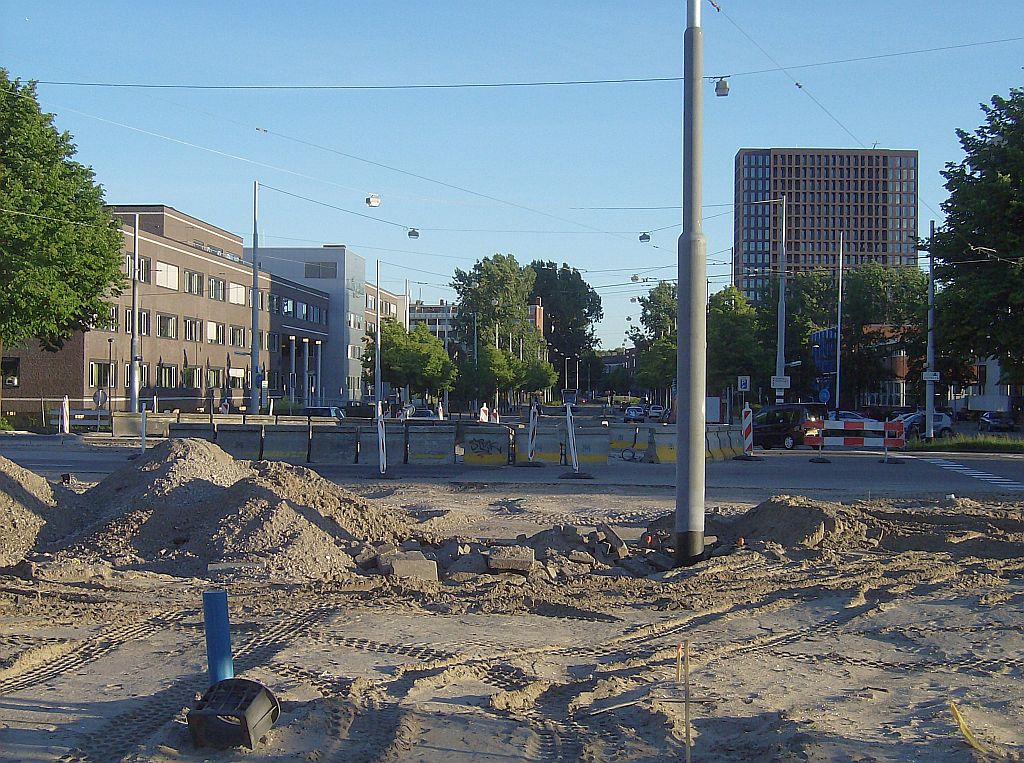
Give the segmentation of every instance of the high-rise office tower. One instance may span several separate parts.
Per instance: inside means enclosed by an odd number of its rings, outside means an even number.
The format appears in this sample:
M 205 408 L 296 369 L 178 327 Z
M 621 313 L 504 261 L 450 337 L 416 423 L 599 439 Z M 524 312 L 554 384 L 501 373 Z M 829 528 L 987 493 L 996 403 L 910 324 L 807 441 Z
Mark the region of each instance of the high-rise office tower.
M 758 301 L 763 290 L 779 273 L 780 239 L 783 199 L 786 207 L 786 275 L 815 268 L 836 268 L 838 263 L 840 230 L 844 240 L 844 268 L 874 262 L 889 266 L 916 266 L 916 240 L 918 233 L 918 152 L 914 150 L 799 148 L 745 148 L 738 151 L 735 161 L 733 283 L 752 301 Z

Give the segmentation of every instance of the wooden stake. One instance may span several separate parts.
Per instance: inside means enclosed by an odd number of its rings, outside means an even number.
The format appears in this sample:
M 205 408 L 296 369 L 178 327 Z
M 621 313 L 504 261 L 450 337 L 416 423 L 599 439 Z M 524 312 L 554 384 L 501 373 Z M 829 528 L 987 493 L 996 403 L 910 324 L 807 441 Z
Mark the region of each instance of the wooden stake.
M 685 650 L 684 663 L 685 668 L 684 673 L 685 680 L 684 685 L 684 712 L 686 743 L 686 752 L 685 757 L 686 763 L 690 763 L 692 743 L 690 716 L 690 683 L 689 679 L 690 663 L 690 640 L 686 639 L 683 646 Z
M 683 644 L 678 644 L 677 648 L 676 671 L 676 685 L 678 686 L 681 681 Z

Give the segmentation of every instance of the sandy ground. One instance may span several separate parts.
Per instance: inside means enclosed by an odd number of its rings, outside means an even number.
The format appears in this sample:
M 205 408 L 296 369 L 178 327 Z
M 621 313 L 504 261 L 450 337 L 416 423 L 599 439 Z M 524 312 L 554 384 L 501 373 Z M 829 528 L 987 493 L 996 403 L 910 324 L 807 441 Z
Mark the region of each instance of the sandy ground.
M 535 534 L 570 525 L 587 534 L 605 522 L 627 540 L 631 560 L 642 559 L 639 536 L 671 511 L 673 496 L 663 489 L 607 489 L 573 485 L 513 487 L 362 482 L 336 494 L 307 474 L 228 462 L 205 450 L 129 467 L 90 490 L 30 485 L 6 531 L 12 550 L 27 546 L 19 528 L 37 539 L 25 563 L 0 576 L 0 761 L 119 761 L 684 761 L 688 706 L 694 761 L 925 761 L 1024 760 L 1024 518 L 1019 504 L 979 504 L 972 501 L 830 504 L 781 497 L 761 506 L 711 505 L 708 530 L 718 534 L 721 553 L 690 569 L 662 571 L 616 563 L 571 564 L 566 554 L 540 552 L 530 573 L 488 574 L 468 564 L 494 544 L 540 544 Z M 263 682 L 281 702 L 280 718 L 255 750 L 194 748 L 184 718 L 207 685 L 201 591 L 218 585 L 229 592 L 236 674 Z M 413 543 L 441 559 L 441 548 L 472 546 L 461 572 L 445 557 L 441 582 L 397 578 L 355 565 L 369 540 Z M 690 703 L 676 670 L 682 643 L 689 648 Z M 206 564 L 228 559 L 254 566 L 207 573 Z M 949 703 L 955 703 L 978 750 L 957 724 Z

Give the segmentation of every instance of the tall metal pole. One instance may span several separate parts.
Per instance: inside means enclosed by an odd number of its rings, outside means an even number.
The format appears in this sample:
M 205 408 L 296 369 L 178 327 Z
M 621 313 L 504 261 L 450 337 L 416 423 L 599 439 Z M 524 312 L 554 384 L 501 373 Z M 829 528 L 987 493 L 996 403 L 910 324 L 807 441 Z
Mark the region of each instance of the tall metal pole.
M 785 377 L 786 304 L 787 259 L 786 246 L 786 195 L 782 193 L 781 202 L 782 210 L 781 215 L 779 262 L 780 277 L 779 282 L 779 292 L 777 314 L 777 338 L 776 377 Z M 781 387 L 776 389 L 776 403 L 781 404 L 784 400 L 785 391 Z
M 253 194 L 252 280 L 251 297 L 250 375 L 250 396 L 249 411 L 253 414 L 258 414 L 260 410 L 260 398 L 262 383 L 259 360 L 259 288 L 257 259 L 258 249 L 258 181 L 254 181 Z
M 131 413 L 139 413 L 139 397 L 141 382 L 140 378 L 141 366 L 141 350 L 139 320 L 138 289 L 140 260 L 139 247 L 139 213 L 134 213 L 133 246 L 132 303 L 131 311 L 132 315 L 130 359 L 130 388 L 129 396 Z
M 474 413 L 479 410 L 479 370 L 478 327 L 478 314 L 474 311 L 474 335 L 473 333 L 474 350 Z
M 677 245 L 678 287 L 677 322 L 679 329 L 677 339 L 677 459 L 676 502 L 674 522 L 674 557 L 677 566 L 695 564 L 702 558 L 704 550 L 706 347 L 706 243 L 701 224 L 702 189 L 702 125 L 703 39 L 700 24 L 700 0 L 687 0 L 687 26 L 684 39 L 683 170 L 682 186 L 683 204 L 682 229 Z
M 838 413 L 840 409 L 841 355 L 842 320 L 842 305 L 843 293 L 842 289 L 844 262 L 844 247 L 843 232 L 840 230 L 839 239 L 838 284 L 837 332 L 836 339 L 836 374 L 835 397 L 835 408 Z
M 375 346 L 374 378 L 375 404 L 382 404 L 383 387 L 382 383 L 381 368 L 382 328 L 380 318 L 380 281 L 379 260 L 376 261 L 375 314 L 376 327 Z
M 934 402 L 935 384 L 932 379 L 935 368 L 935 356 L 934 337 L 935 333 L 934 276 L 934 261 L 932 251 L 935 232 L 935 223 L 933 219 L 930 223 L 929 254 L 928 311 L 927 324 L 927 355 L 926 359 L 929 376 L 926 382 L 926 413 L 925 436 L 928 441 L 934 437 Z

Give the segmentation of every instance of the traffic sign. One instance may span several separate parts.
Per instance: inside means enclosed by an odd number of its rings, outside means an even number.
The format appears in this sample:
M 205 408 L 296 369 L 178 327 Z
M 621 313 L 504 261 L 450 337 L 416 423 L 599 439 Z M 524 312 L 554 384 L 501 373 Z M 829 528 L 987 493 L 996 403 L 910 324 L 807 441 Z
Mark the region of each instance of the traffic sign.
M 781 389 L 789 389 L 791 385 L 791 380 L 789 376 L 771 376 L 771 388 L 776 390 Z
M 940 380 L 940 373 L 936 371 L 926 371 L 922 373 L 922 379 L 927 382 L 928 381 L 936 382 Z
M 104 408 L 108 398 L 106 391 L 100 387 L 94 393 L 92 397 L 96 408 Z
M 829 388 L 822 388 L 819 392 L 818 398 L 821 403 L 828 403 L 831 397 Z
M 737 376 L 738 381 L 737 388 L 739 392 L 750 392 L 750 376 Z

